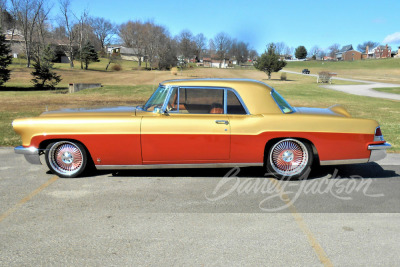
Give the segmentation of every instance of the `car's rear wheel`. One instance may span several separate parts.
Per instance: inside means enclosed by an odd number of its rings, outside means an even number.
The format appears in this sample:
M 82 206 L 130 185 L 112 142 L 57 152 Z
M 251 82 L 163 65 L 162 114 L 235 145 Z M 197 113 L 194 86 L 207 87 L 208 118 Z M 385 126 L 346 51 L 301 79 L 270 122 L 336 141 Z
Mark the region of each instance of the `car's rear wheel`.
M 52 172 L 60 177 L 67 178 L 73 178 L 78 176 L 85 170 L 87 163 L 87 154 L 85 148 L 80 144 L 76 142 L 68 141 L 60 141 L 49 144 L 46 149 L 45 156 L 46 161 L 47 165 Z
M 273 145 L 269 148 L 266 161 L 267 171 L 276 177 L 280 179 L 291 179 L 308 178 L 304 176 L 309 173 L 313 159 L 312 148 L 308 143 L 296 139 L 289 138 L 278 141 Z

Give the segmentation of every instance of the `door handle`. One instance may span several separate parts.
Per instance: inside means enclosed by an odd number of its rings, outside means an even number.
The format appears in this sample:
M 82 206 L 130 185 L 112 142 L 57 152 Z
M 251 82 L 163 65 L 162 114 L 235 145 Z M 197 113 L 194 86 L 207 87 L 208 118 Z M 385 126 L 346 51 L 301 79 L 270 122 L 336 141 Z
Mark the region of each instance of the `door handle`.
M 227 125 L 230 123 L 226 120 L 216 120 L 215 122 L 218 124 L 223 124 Z

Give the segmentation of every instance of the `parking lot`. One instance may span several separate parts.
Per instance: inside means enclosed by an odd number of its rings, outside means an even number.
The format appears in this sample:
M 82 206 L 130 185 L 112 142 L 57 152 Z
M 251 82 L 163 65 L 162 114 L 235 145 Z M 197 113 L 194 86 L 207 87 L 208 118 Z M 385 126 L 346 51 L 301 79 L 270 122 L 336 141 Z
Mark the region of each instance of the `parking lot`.
M 14 154 L 12 148 L 0 148 L 0 266 L 71 265 L 93 266 L 97 265 L 166 266 L 174 265 L 207 266 L 323 265 L 328 266 L 395 266 L 400 262 L 400 256 L 396 251 L 400 249 L 400 154 L 393 154 L 379 163 L 326 167 L 312 170 L 307 181 L 280 181 L 263 174 L 262 168 L 222 169 L 149 170 L 96 173 L 89 177 L 70 179 L 59 178 L 50 173 L 45 166 L 29 165 L 21 155 Z

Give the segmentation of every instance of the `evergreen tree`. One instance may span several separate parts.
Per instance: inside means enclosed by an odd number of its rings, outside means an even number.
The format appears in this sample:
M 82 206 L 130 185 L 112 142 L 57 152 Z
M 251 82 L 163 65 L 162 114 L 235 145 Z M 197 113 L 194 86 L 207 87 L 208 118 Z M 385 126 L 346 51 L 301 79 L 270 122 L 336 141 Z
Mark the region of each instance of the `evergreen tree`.
M 280 71 L 283 67 L 285 67 L 287 63 L 285 61 L 281 60 L 280 61 L 280 57 L 276 52 L 274 43 L 270 43 L 267 47 L 267 51 L 264 52 L 254 65 L 256 69 L 260 70 L 267 73 L 268 75 L 268 79 L 271 79 L 271 73 Z
M 12 61 L 11 50 L 9 46 L 5 41 L 5 36 L 2 34 L 0 34 L 0 86 L 1 86 L 10 79 L 10 70 L 6 68 L 12 63 Z
M 50 46 L 48 46 L 42 50 L 38 58 L 34 58 L 34 70 L 31 74 L 35 77 L 31 80 L 34 84 L 34 87 L 40 89 L 54 89 L 57 84 L 62 80 L 60 75 L 57 74 L 51 70 L 53 66 L 52 60 L 56 57 Z
M 91 41 L 87 41 L 83 47 L 82 46 L 81 61 L 83 61 L 85 64 L 85 68 L 87 71 L 89 63 L 92 62 L 99 62 L 98 55 L 96 51 L 94 46 L 89 42 Z
M 296 48 L 295 53 L 295 57 L 298 59 L 305 59 L 307 55 L 307 51 L 305 47 L 304 46 L 300 46 Z

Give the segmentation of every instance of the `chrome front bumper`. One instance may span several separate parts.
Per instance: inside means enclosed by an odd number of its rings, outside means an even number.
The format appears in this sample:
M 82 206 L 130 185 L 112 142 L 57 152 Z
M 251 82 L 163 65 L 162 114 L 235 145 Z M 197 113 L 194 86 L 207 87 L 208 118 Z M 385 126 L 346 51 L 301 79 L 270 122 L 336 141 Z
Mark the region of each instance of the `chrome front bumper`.
M 368 149 L 371 150 L 371 154 L 368 162 L 372 162 L 380 160 L 385 158 L 386 156 L 386 149 L 392 148 L 390 147 L 392 146 L 388 143 L 384 143 L 382 144 L 370 145 L 369 144 Z
M 22 154 L 26 157 L 25 158 L 29 163 L 34 164 L 41 165 L 40 156 L 40 151 L 38 148 L 32 147 L 27 147 L 19 146 L 14 148 L 14 152 L 17 154 Z

